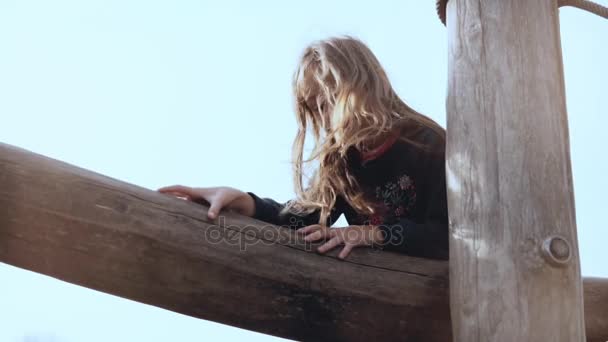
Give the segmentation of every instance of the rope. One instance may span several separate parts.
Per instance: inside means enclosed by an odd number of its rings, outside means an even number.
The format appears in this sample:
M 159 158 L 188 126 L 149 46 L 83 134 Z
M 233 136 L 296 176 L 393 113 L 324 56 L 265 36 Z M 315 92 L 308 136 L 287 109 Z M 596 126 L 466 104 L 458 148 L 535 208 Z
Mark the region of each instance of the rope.
M 578 8 L 589 12 L 597 15 L 604 18 L 608 19 L 608 7 L 603 6 L 594 2 L 587 0 L 558 0 L 558 7 L 570 6 Z M 437 13 L 441 21 L 445 25 L 446 23 L 446 8 L 448 0 L 436 0 L 436 7 Z
M 445 26 L 446 24 L 446 9 L 448 0 L 436 0 L 436 10 L 439 17 L 441 21 Z
M 578 8 L 589 12 L 597 15 L 606 19 L 608 19 L 608 7 L 606 7 L 588 0 L 558 0 L 558 6 L 561 7 L 566 6 L 570 6 Z

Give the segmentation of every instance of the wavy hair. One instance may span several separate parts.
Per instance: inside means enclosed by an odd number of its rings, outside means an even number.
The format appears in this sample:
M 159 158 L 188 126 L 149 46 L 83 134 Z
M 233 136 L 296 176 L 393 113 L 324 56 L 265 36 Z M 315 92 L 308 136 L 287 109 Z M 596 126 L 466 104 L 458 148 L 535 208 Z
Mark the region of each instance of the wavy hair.
M 410 138 L 426 127 L 430 127 L 445 140 L 445 131 L 435 121 L 417 112 L 404 103 L 393 90 L 386 73 L 373 53 L 361 40 L 348 36 L 342 36 L 316 41 L 306 47 L 301 56 L 292 81 L 298 130 L 292 146 L 292 155 L 294 186 L 297 197 L 287 203 L 282 213 L 290 212 L 300 215 L 319 211 L 319 224 L 325 225 L 339 195 L 360 214 L 373 214 L 374 206 L 365 198 L 359 183 L 349 168 L 347 152 L 353 148 L 363 151 L 368 143 L 400 130 L 399 138 L 418 148 L 426 148 L 421 143 Z M 308 186 L 304 189 L 305 164 L 312 162 L 319 164 L 309 178 Z M 304 158 L 304 147 L 307 133 L 312 133 L 314 146 L 308 158 Z

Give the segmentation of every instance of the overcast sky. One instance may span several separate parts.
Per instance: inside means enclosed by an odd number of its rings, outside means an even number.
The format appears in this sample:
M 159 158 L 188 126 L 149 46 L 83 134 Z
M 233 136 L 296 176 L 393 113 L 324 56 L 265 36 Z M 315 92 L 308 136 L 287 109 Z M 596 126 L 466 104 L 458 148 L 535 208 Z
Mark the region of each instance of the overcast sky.
M 445 126 L 446 71 L 446 32 L 436 16 L 434 1 L 234 1 L 194 1 L 58 0 L 52 1 L 0 0 L 0 141 L 15 145 L 150 189 L 177 183 L 196 186 L 229 185 L 285 201 L 293 196 L 289 163 L 290 146 L 296 128 L 291 105 L 290 80 L 301 50 L 313 40 L 339 34 L 352 34 L 367 42 L 387 70 L 396 90 L 407 103 Z M 0 341 L 198 341 L 207 339 L 269 341 L 276 338 L 184 316 L 58 281 L 0 263 Z M 568 7 L 560 12 L 577 220 L 583 275 L 608 277 L 606 202 L 608 165 L 604 127 L 608 126 L 606 98 L 608 87 L 608 21 Z M 597 1 L 608 6 L 608 0 Z

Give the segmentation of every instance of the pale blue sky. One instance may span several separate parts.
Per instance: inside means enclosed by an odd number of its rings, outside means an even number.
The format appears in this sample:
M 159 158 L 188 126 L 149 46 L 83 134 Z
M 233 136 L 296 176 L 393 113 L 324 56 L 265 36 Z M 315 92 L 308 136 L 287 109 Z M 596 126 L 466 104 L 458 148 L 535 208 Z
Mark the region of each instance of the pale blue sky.
M 387 70 L 396 90 L 407 103 L 445 126 L 446 68 L 446 31 L 435 15 L 434 1 L 305 1 L 200 1 L 0 0 L 0 140 L 150 189 L 177 183 L 200 186 L 229 185 L 285 201 L 293 195 L 288 161 L 295 124 L 291 104 L 290 81 L 299 53 L 311 40 L 339 34 L 353 34 L 368 43 Z M 198 341 L 207 339 L 269 341 L 275 338 L 185 316 L 108 295 L 0 264 L 0 341 Z M 608 64 L 608 21 L 572 8 L 561 9 L 562 43 L 566 82 L 577 220 L 583 275 L 608 277 L 608 254 L 604 248 L 608 233 L 605 216 L 608 166 L 604 128 L 608 126 Z

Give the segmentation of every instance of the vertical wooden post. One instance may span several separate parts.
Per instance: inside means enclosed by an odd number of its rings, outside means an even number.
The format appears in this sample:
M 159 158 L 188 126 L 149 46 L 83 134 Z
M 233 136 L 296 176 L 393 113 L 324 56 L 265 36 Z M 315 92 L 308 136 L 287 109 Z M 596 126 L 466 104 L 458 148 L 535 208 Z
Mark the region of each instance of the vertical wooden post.
M 574 205 L 557 4 L 555 0 L 449 0 L 447 7 L 447 20 L 449 39 L 449 70 L 447 163 L 446 167 L 451 231 L 450 280 L 451 313 L 455 341 L 585 341 L 581 280 Z

